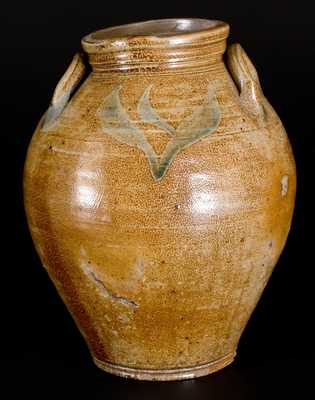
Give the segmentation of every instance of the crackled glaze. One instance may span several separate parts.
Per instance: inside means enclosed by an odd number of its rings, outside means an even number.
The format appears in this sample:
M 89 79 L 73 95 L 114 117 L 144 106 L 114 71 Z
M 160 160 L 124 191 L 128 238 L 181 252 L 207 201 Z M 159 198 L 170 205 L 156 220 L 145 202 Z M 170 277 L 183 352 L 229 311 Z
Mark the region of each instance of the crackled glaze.
M 50 107 L 39 123 L 30 144 L 25 167 L 25 206 L 32 237 L 42 262 L 86 340 L 96 365 L 113 374 L 140 379 L 167 380 L 192 378 L 213 372 L 232 362 L 243 330 L 261 295 L 283 248 L 289 231 L 294 204 L 296 182 L 294 160 L 284 127 L 262 91 L 256 70 L 240 45 L 232 45 L 227 54 L 228 71 L 222 59 L 229 27 L 223 22 L 192 19 L 176 19 L 148 22 L 106 29 L 87 36 L 82 42 L 93 70 L 70 98 L 84 71 L 84 61 L 77 55 L 57 87 Z

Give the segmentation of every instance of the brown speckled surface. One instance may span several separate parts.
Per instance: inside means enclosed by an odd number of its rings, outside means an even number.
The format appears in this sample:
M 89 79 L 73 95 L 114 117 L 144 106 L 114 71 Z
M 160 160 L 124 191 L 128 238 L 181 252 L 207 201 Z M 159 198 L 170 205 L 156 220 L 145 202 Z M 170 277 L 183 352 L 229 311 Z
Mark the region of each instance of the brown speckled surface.
M 282 250 L 290 227 L 296 190 L 295 166 L 289 142 L 281 122 L 263 95 L 256 72 L 241 47 L 235 44 L 229 51 L 228 62 L 234 82 L 222 60 L 229 26 L 220 22 L 212 22 L 207 29 L 187 33 L 150 36 L 144 34 L 118 37 L 113 33 L 106 38 L 106 30 L 95 37 L 91 35 L 83 40 L 83 47 L 88 53 L 93 70 L 68 103 L 62 100 L 69 96 L 83 71 L 81 58 L 76 58 L 55 92 L 52 104 L 54 121 L 41 120 L 30 144 L 25 167 L 25 206 L 34 243 L 44 265 L 82 333 L 98 366 L 116 374 L 141 379 L 181 379 L 200 375 L 200 366 L 206 365 L 203 375 L 225 366 L 228 356 L 235 353 L 240 336 L 264 288 Z M 216 126 L 213 108 L 201 114 L 184 137 L 177 139 L 179 150 L 160 180 L 155 179 L 142 143 L 133 138 L 121 139 L 131 131 L 142 132 L 159 160 L 171 137 L 161 124 L 144 122 L 139 113 L 139 102 L 149 85 L 151 108 L 180 135 L 183 124 L 198 110 L 217 101 L 221 120 Z M 103 119 L 104 102 L 118 86 L 121 113 L 106 125 Z M 212 128 L 194 141 L 189 139 L 204 119 Z M 215 97 L 208 97 L 210 88 Z

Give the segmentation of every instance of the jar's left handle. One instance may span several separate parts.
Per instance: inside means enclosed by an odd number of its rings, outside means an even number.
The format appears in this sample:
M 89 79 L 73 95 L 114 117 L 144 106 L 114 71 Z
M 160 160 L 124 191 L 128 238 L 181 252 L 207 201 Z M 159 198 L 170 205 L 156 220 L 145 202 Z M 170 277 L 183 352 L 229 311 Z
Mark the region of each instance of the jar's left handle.
M 72 93 L 78 84 L 81 80 L 85 72 L 86 68 L 81 54 L 77 53 L 74 57 L 71 63 L 62 77 L 58 83 L 56 87 L 49 107 L 44 116 L 43 124 L 41 128 L 42 131 L 47 131 L 57 119 L 67 104 Z

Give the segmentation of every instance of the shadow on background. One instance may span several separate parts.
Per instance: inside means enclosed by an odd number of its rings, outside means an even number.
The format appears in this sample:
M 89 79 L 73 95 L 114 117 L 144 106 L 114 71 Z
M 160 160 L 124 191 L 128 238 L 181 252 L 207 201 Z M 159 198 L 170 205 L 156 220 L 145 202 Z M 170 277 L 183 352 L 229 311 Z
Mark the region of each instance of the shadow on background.
M 173 382 L 150 382 L 129 380 L 109 375 L 93 366 L 90 360 L 86 359 L 83 364 L 74 363 L 69 360 L 51 359 L 45 355 L 42 359 L 38 354 L 28 354 L 26 358 L 17 362 L 10 360 L 5 364 L 10 379 L 2 383 L 2 390 L 6 387 L 12 399 L 27 393 L 33 398 L 85 398 L 91 400 L 116 399 L 140 400 L 173 399 L 190 399 L 199 400 L 210 399 L 221 400 L 231 399 L 235 400 L 281 398 L 307 398 L 310 389 L 311 375 L 310 363 L 303 361 L 303 370 L 296 361 L 270 360 L 264 363 L 245 367 L 238 359 L 234 364 L 212 375 L 192 380 Z

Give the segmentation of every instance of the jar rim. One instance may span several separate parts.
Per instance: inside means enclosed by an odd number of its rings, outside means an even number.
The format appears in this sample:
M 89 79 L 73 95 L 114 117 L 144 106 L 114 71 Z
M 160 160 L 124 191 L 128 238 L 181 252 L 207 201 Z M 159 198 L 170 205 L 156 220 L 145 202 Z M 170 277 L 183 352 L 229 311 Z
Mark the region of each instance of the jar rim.
M 226 39 L 229 32 L 229 25 L 223 21 L 198 18 L 171 18 L 167 19 L 160 19 L 131 23 L 110 27 L 95 31 L 82 38 L 82 46 L 86 52 L 91 53 L 109 50 L 107 51 L 119 50 L 130 46 L 139 48 L 148 47 L 161 47 L 185 44 L 201 41 L 214 42 Z

